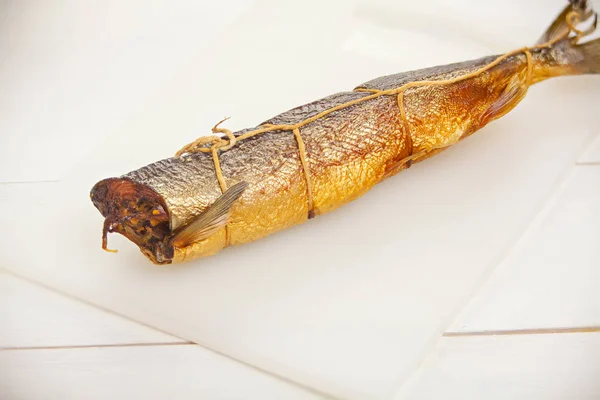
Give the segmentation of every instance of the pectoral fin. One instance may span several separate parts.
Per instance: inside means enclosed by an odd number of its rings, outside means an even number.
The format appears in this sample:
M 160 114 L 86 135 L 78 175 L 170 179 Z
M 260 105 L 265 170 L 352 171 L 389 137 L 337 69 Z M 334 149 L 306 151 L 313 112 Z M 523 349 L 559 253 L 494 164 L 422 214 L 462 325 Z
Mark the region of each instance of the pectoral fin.
M 508 84 L 503 92 L 483 113 L 480 118 L 481 126 L 485 125 L 490 122 L 503 116 L 513 109 L 524 97 L 527 92 L 528 86 L 519 75 L 515 75 Z
M 182 248 L 203 240 L 215 233 L 226 225 L 231 214 L 231 208 L 233 204 L 242 194 L 248 186 L 248 182 L 239 182 L 228 189 L 212 204 L 201 214 L 190 223 L 174 232 L 171 242 L 175 247 Z

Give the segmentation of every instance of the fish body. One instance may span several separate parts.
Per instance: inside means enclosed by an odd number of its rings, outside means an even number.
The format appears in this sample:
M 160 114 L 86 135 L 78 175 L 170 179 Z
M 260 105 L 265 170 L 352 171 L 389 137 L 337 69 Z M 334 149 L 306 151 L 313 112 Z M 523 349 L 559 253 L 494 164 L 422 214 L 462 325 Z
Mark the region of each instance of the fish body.
M 250 242 L 331 211 L 359 197 L 379 182 L 457 143 L 508 112 L 520 102 L 531 85 L 555 76 L 600 72 L 600 44 L 598 40 L 578 46 L 568 37 L 546 46 L 535 47 L 504 56 L 491 56 L 475 60 L 381 77 L 357 86 L 354 90 L 338 93 L 285 112 L 255 127 L 233 133 L 235 144 L 210 151 L 210 143 L 199 147 L 205 151 L 188 151 L 178 157 L 167 158 L 116 178 L 100 181 L 91 192 L 92 199 L 105 218 L 105 232 L 120 232 L 135 242 L 149 259 L 158 264 L 180 262 L 215 253 L 228 246 Z M 214 215 L 220 211 L 224 189 L 232 187 L 244 182 L 243 191 L 230 198 L 218 224 L 213 221 L 191 240 L 190 226 L 212 206 Z M 556 22 L 545 35 L 548 42 L 564 33 L 565 23 Z M 563 13 L 576 11 L 582 21 L 589 12 L 574 1 Z

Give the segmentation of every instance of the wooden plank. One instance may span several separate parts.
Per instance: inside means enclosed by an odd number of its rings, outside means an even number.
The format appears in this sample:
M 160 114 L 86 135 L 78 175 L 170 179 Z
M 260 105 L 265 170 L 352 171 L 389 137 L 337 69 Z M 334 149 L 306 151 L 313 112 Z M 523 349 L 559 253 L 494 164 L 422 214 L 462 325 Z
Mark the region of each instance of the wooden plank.
M 573 328 L 600 327 L 600 298 L 598 290 L 600 279 L 600 166 L 577 166 L 559 193 L 525 233 L 519 243 L 494 273 L 449 330 L 455 332 L 487 331 L 550 328 Z
M 60 179 L 88 152 L 143 108 L 148 97 L 160 89 L 162 84 L 177 75 L 182 67 L 194 61 L 216 38 L 239 18 L 251 4 L 251 0 L 227 0 L 215 2 L 183 1 L 175 5 L 167 1 L 154 1 L 151 7 L 143 0 L 114 1 L 92 4 L 75 0 L 62 0 L 59 7 L 54 2 L 3 2 L 0 53 L 3 53 L 0 130 L 0 182 L 54 180 Z
M 529 400 L 533 399 L 554 400 L 594 400 L 600 398 L 600 384 L 598 380 L 600 368 L 600 333 L 579 333 L 577 334 L 560 334 L 445 338 L 439 344 L 437 351 L 428 358 L 397 395 L 396 400 L 436 400 L 440 399 L 473 400 Z
M 600 165 L 600 134 L 598 134 L 593 142 L 589 146 L 583 155 L 578 159 L 578 163 L 584 165 Z
M 0 270 L 0 348 L 15 348 L 114 345 L 149 343 L 180 343 L 185 341 L 176 337 L 169 335 L 130 321 L 116 315 L 85 304 L 37 285 L 32 284 Z
M 315 400 L 323 397 L 309 391 L 296 387 L 278 379 L 230 360 L 194 345 L 175 346 L 71 349 L 51 350 L 21 350 L 0 352 L 0 397 L 4 400 L 18 400 L 22 399 L 49 400 L 59 399 L 64 400 L 127 400 L 136 399 L 159 400 L 169 399 L 188 400 L 206 399 L 211 400 L 259 399 L 264 400 Z

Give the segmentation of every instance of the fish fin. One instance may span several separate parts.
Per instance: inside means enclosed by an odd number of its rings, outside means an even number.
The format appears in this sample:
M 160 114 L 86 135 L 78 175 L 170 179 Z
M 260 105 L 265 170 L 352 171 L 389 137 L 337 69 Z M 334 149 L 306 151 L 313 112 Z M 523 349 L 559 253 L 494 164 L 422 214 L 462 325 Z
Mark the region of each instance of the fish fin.
M 176 247 L 181 248 L 203 240 L 215 233 L 226 225 L 231 214 L 231 208 L 236 200 L 240 197 L 248 186 L 247 182 L 242 181 L 230 187 L 201 214 L 188 224 L 175 232 L 170 242 Z
M 581 0 L 575 0 L 570 2 L 550 25 L 544 33 L 535 44 L 541 44 L 549 42 L 558 38 L 570 32 L 571 28 L 567 22 L 567 18 L 570 13 L 575 12 L 580 22 L 586 22 L 591 16 L 597 17 L 591 8 L 588 7 L 587 1 Z
M 524 97 L 527 92 L 528 87 L 520 75 L 515 75 L 509 82 L 502 94 L 486 109 L 480 117 L 480 119 L 482 126 L 490 122 L 503 116 L 513 109 Z
M 597 38 L 588 42 L 580 44 L 574 46 L 574 49 L 582 56 L 580 61 L 573 64 L 573 65 L 579 73 L 586 74 L 600 74 L 600 38 Z

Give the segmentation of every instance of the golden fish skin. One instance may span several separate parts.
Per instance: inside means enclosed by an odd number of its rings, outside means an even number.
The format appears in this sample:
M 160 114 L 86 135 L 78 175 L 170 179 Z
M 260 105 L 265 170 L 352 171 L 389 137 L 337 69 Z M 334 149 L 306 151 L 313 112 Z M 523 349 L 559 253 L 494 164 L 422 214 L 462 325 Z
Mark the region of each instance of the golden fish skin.
M 493 56 L 471 61 L 381 77 L 358 86 L 355 90 L 336 94 L 287 111 L 253 128 L 233 133 L 238 138 L 257 129 L 269 130 L 271 126 L 290 127 L 301 125 L 298 129 L 305 147 L 309 182 L 304 171 L 297 141 L 291 128 L 275 129 L 238 141 L 232 148 L 217 151 L 219 163 L 227 188 L 241 181 L 248 183 L 248 187 L 234 204 L 227 225 L 203 240 L 181 247 L 174 246 L 171 239 L 173 234 L 193 221 L 223 194 L 216 175 L 215 162 L 210 152 L 193 152 L 162 160 L 115 178 L 100 181 L 92 190 L 91 198 L 105 218 L 105 232 L 120 232 L 134 242 L 151 261 L 158 264 L 174 263 L 214 254 L 227 246 L 250 242 L 307 220 L 309 216 L 327 213 L 359 197 L 379 182 L 453 145 L 509 111 L 522 99 L 530 85 L 555 76 L 600 72 L 600 43 L 598 39 L 580 46 L 570 39 L 561 39 L 548 46 L 530 49 L 508 56 L 490 68 L 478 73 L 501 57 Z M 576 12 L 581 21 L 588 18 L 587 5 L 575 2 L 563 11 Z M 454 80 L 471 74 L 475 75 L 446 84 L 410 84 L 421 82 Z M 311 186 L 313 208 L 309 210 L 308 181 Z M 554 26 L 554 33 L 546 34 L 549 40 L 561 30 Z M 408 85 L 407 90 L 395 91 Z

